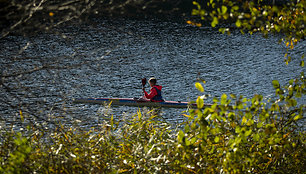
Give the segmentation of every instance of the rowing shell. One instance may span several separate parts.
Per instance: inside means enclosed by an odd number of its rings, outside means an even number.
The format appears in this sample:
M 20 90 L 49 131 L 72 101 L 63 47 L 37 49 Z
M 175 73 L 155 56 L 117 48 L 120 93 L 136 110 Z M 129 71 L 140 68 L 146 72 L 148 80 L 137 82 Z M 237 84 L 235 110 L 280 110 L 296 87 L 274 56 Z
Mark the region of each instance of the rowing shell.
M 130 98 L 79 98 L 81 99 L 76 99 L 72 102 L 77 103 L 87 103 L 98 104 L 111 103 L 111 105 L 115 105 L 132 106 L 141 107 L 145 106 L 150 107 L 157 107 L 176 108 L 183 108 L 192 107 L 196 107 L 198 106 L 194 103 L 185 102 L 175 101 L 154 102 L 152 102 L 149 100 L 142 100 Z

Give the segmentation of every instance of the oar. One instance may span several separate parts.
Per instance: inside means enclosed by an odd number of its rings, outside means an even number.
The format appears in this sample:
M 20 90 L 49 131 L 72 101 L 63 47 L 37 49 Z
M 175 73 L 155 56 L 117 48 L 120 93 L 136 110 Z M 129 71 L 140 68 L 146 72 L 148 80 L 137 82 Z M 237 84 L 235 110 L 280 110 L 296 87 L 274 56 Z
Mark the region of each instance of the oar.
M 142 81 L 142 89 L 144 93 L 145 86 L 147 81 L 146 78 L 143 78 Z M 142 94 L 143 94 L 143 93 L 142 92 Z
M 147 81 L 146 78 L 143 78 L 142 81 L 142 85 L 144 89 L 145 86 Z
M 144 89 L 146 84 L 146 80 L 147 82 L 146 78 L 143 78 L 142 81 L 142 89 Z M 139 98 L 135 98 L 133 99 L 138 100 L 142 98 L 143 97 Z M 143 93 L 142 94 L 143 96 Z

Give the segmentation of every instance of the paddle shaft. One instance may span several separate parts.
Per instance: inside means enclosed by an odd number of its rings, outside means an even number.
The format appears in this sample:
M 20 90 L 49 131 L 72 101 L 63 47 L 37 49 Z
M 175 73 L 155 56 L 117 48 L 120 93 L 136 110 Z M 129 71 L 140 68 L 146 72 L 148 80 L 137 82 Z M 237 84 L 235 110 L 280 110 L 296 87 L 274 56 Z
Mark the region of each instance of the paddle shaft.
M 144 93 L 144 90 L 146 84 L 146 80 L 147 82 L 146 78 L 143 78 L 142 81 L 142 88 Z

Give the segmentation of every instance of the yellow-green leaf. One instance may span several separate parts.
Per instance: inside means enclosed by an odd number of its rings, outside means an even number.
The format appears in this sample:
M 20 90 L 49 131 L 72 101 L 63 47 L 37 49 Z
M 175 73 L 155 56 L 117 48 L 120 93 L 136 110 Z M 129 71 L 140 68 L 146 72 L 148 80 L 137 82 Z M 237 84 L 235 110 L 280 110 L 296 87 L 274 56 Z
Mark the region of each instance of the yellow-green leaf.
M 232 9 L 233 10 L 235 11 L 239 10 L 239 6 L 233 6 Z
M 227 11 L 227 7 L 226 6 L 222 6 L 222 14 L 225 14 Z
M 238 19 L 235 24 L 236 24 L 236 25 L 239 29 L 241 26 L 241 21 Z
M 199 15 L 199 10 L 193 9 L 192 11 L 192 15 Z
M 199 96 L 196 101 L 198 109 L 199 108 L 203 108 L 204 104 L 204 100 Z
M 254 120 L 250 119 L 247 123 L 247 126 L 250 126 L 254 124 Z
M 295 121 L 300 119 L 304 117 L 301 115 L 297 115 L 297 117 L 296 115 L 294 119 Z
M 272 84 L 275 89 L 279 89 L 280 87 L 280 85 L 278 81 L 277 80 L 274 80 L 273 79 Z
M 249 130 L 245 132 L 245 136 L 247 136 L 251 135 L 252 131 L 252 129 Z
M 22 111 L 20 109 L 20 115 L 22 123 L 24 121 L 24 117 Z
M 195 86 L 200 92 L 204 92 L 204 89 L 202 85 L 200 84 L 202 83 L 197 82 L 196 81 Z
M 185 135 L 183 131 L 181 129 L 178 134 L 177 138 L 180 143 L 182 143 L 183 139 Z
M 196 5 L 198 9 L 201 9 L 201 7 L 199 3 L 195 1 L 193 1 L 193 5 Z
M 227 99 L 227 95 L 226 94 L 222 94 L 221 99 L 221 101 L 220 101 L 222 105 L 226 104 Z
M 218 24 L 218 18 L 216 17 L 214 17 L 212 23 L 211 21 L 211 26 L 214 27 Z
M 218 143 L 220 139 L 217 135 L 214 140 L 216 144 L 217 143 Z
M 242 120 L 242 125 L 246 123 L 247 121 L 246 117 L 243 117 Z

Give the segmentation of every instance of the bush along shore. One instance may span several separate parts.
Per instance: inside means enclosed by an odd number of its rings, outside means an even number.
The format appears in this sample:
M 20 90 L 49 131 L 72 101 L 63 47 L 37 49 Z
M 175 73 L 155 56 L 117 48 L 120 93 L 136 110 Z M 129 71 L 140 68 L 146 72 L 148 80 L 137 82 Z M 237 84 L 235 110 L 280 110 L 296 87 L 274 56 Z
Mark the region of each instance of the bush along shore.
M 301 87 L 306 84 L 304 79 L 290 81 L 290 87 L 281 87 L 277 81 L 272 81 L 276 91 L 276 98 L 267 102 L 263 101 L 263 96 L 257 95 L 250 99 L 223 94 L 220 99 L 215 98 L 212 106 L 203 109 L 204 100 L 200 96 L 196 101 L 199 109 L 188 110 L 186 121 L 176 128 L 171 127 L 169 123 L 162 121 L 152 112 L 138 113 L 127 119 L 117 121 L 111 116 L 104 120 L 100 127 L 84 131 L 76 125 L 72 126 L 59 125 L 51 134 L 46 134 L 39 128 L 29 125 L 27 129 L 18 132 L 2 130 L 0 142 L 0 173 L 301 173 L 305 172 L 305 131 L 299 122 L 303 120 L 305 105 L 297 103 L 295 98 L 300 98 Z M 197 81 L 196 86 L 202 92 L 204 87 Z

